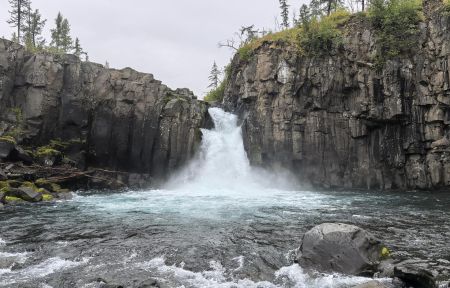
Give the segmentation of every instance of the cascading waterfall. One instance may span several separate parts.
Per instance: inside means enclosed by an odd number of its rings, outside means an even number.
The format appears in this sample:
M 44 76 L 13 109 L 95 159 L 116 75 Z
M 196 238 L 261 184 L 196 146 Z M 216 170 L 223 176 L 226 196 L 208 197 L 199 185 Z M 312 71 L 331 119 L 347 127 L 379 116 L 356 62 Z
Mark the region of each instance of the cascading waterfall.
M 226 112 L 219 108 L 210 108 L 209 113 L 213 121 L 215 126 L 213 130 L 202 129 L 203 138 L 199 153 L 195 159 L 184 169 L 179 173 L 173 176 L 165 187 L 169 189 L 196 191 L 203 191 L 206 193 L 244 193 L 248 195 L 254 192 L 261 194 L 263 190 L 270 188 L 280 189 L 293 187 L 293 183 L 292 179 L 288 179 L 286 171 L 280 172 L 271 171 L 271 172 L 251 167 L 244 148 L 241 128 L 238 124 L 238 119 L 236 115 Z

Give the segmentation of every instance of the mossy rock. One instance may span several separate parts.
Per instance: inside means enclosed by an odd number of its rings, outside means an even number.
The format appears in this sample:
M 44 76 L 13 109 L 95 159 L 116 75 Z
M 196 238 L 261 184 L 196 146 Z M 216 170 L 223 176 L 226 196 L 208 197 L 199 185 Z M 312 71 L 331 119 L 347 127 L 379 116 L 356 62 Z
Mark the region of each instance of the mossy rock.
M 63 154 L 59 151 L 50 147 L 51 146 L 41 146 L 43 147 L 39 147 L 34 155 L 37 160 L 43 164 L 47 166 L 53 166 L 61 162 Z
M 24 202 L 24 200 L 20 198 L 12 196 L 6 196 L 5 199 L 6 203 L 11 203 Z
M 43 197 L 42 200 L 45 201 L 53 201 L 54 199 L 53 195 L 49 194 L 43 194 L 42 197 Z
M 35 181 L 35 184 L 37 187 L 46 189 L 51 192 L 58 193 L 65 193 L 70 191 L 68 189 L 64 189 L 58 184 L 51 182 L 46 179 L 42 178 L 40 178 Z
M 1 136 L 0 138 L 0 142 L 5 142 L 15 145 L 17 144 L 16 140 L 11 136 Z
M 39 147 L 36 152 L 35 155 L 40 158 L 45 157 L 54 157 L 61 156 L 62 154 L 61 152 L 48 146 L 42 146 L 44 147 Z

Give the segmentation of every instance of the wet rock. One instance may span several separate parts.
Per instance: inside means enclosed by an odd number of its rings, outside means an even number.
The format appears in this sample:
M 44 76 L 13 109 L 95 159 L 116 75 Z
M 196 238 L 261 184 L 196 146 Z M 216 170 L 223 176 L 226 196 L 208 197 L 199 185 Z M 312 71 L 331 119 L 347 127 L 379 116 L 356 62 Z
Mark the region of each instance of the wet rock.
M 0 168 L 0 181 L 7 180 L 8 178 L 5 172 Z
M 5 159 L 9 157 L 11 153 L 14 149 L 15 145 L 13 142 L 5 140 L 1 140 L 0 138 L 0 159 Z
M 394 276 L 400 279 L 409 286 L 415 287 L 432 288 L 437 288 L 436 277 L 439 273 L 433 270 L 430 270 L 431 267 L 425 262 L 420 260 L 406 260 L 394 266 Z
M 366 231 L 356 226 L 338 223 L 324 223 L 313 228 L 304 234 L 297 259 L 300 266 L 326 272 L 336 272 L 355 275 L 366 275 L 371 276 L 377 271 L 376 267 L 381 259 L 381 255 L 383 246 L 375 237 Z
M 166 285 L 161 283 L 155 279 L 148 279 L 150 280 L 146 280 L 137 285 L 136 288 L 168 288 L 170 287 Z
M 17 146 L 16 146 L 11 156 L 12 160 L 18 161 L 22 161 L 25 163 L 29 164 L 33 162 L 33 159 L 31 155 L 21 147 Z
M 355 288 L 384 288 L 388 287 L 386 286 L 382 283 L 378 281 L 369 281 L 369 282 L 361 284 L 352 287 Z
M 73 198 L 73 194 L 68 192 L 65 192 L 61 193 L 54 193 L 55 198 L 62 200 L 71 200 Z
M 63 147 L 55 148 L 65 156 L 64 162 L 84 170 L 94 167 L 133 173 L 149 174 L 153 177 L 165 178 L 171 172 L 185 164 L 195 153 L 201 139 L 200 129 L 207 126 L 209 117 L 207 112 L 208 104 L 199 100 L 187 89 L 172 90 L 149 74 L 141 73 L 130 68 L 119 70 L 106 68 L 101 65 L 89 62 L 83 62 L 75 55 L 62 55 L 34 54 L 7 40 L 0 38 L 0 58 L 9 69 L 0 69 L 1 82 L 7 84 L 0 94 L 0 118 L 9 120 L 0 124 L 0 131 L 20 127 L 20 138 L 36 146 L 45 145 L 49 146 L 52 141 L 61 142 Z M 42 151 L 37 151 L 39 163 L 52 167 L 64 159 L 45 147 Z
M 6 202 L 5 200 L 6 196 L 6 192 L 4 192 L 0 190 L 0 202 L 1 204 L 5 204 Z
M 43 197 L 41 193 L 35 192 L 32 188 L 24 187 L 20 187 L 18 188 L 12 188 L 5 194 L 8 196 L 16 197 L 29 202 L 39 202 L 43 200 Z

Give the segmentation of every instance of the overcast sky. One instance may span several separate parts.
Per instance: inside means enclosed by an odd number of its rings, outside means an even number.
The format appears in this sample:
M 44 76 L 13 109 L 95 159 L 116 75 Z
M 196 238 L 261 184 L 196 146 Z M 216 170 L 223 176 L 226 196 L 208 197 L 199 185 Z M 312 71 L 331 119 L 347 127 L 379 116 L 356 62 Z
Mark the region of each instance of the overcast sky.
M 218 48 L 217 43 L 232 37 L 241 26 L 255 24 L 257 28 L 274 29 L 279 12 L 278 0 L 122 0 L 32 0 L 32 7 L 40 10 L 44 17 L 48 19 L 46 27 L 46 38 L 49 39 L 49 29 L 54 27 L 54 19 L 59 11 L 70 21 L 72 38 L 79 37 L 82 47 L 88 52 L 91 61 L 104 64 L 107 60 L 112 68 L 130 67 L 142 72 L 152 73 L 158 79 L 172 88 L 190 88 L 201 98 L 207 90 L 209 72 L 214 61 L 222 68 L 228 63 L 232 53 L 228 48 Z M 0 0 L 0 35 L 9 39 L 14 29 L 7 24 L 9 5 L 7 0 Z M 290 0 L 291 11 L 297 11 L 304 0 Z

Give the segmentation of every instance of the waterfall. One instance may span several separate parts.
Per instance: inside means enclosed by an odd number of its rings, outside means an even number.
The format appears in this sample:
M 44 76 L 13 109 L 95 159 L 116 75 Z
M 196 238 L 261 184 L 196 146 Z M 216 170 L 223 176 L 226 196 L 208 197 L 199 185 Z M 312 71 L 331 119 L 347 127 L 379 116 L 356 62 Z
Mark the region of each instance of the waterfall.
M 177 174 L 172 176 L 165 188 L 172 189 L 178 189 L 194 191 L 202 190 L 209 193 L 214 190 L 226 190 L 233 193 L 235 192 L 240 193 L 245 191 L 246 194 L 263 190 L 270 187 L 274 188 L 278 188 L 292 182 L 283 173 L 259 169 L 251 167 L 244 148 L 241 126 L 238 125 L 238 119 L 236 115 L 226 112 L 219 108 L 210 108 L 208 111 L 214 123 L 214 127 L 212 130 L 202 129 L 203 138 L 198 155 L 187 167 Z

